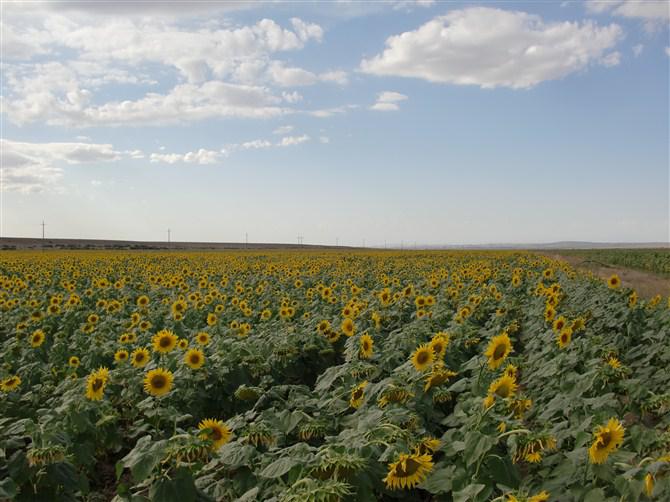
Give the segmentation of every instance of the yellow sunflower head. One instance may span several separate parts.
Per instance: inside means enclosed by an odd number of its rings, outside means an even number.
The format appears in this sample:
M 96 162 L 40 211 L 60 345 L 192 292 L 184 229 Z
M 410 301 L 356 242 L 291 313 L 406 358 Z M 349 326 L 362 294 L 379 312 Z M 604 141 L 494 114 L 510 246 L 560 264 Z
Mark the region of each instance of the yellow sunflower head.
M 491 383 L 488 390 L 488 394 L 492 396 L 503 398 L 509 398 L 514 396 L 517 389 L 517 385 L 515 379 L 506 375 L 504 375 L 499 378 Z
M 144 389 L 150 395 L 158 397 L 166 394 L 171 390 L 173 383 L 173 375 L 171 371 L 161 368 L 157 368 L 147 372 L 144 381 Z
M 556 343 L 557 341 L 558 346 L 562 349 L 566 347 L 570 344 L 572 337 L 573 332 L 571 327 L 567 327 L 562 329 L 560 333 L 557 336 Z
M 14 375 L 4 379 L 0 381 L 0 389 L 4 392 L 10 392 L 18 388 L 21 383 L 21 379 L 18 375 Z
M 150 353 L 148 349 L 144 348 L 136 348 L 132 353 L 130 357 L 132 366 L 136 368 L 141 368 L 145 366 L 149 361 L 150 357 Z
M 341 329 L 345 336 L 349 337 L 353 336 L 355 330 L 355 326 L 353 320 L 350 318 L 346 318 L 342 321 L 341 325 Z
M 411 489 L 422 482 L 433 467 L 432 456 L 429 454 L 422 454 L 416 452 L 411 454 L 401 454 L 396 462 L 390 463 L 387 475 L 384 479 L 387 489 Z
M 617 274 L 613 274 L 608 280 L 608 287 L 611 289 L 617 289 L 621 286 L 621 281 L 618 275 Z
M 169 330 L 161 330 L 153 336 L 152 340 L 153 346 L 154 351 L 161 353 L 168 353 L 172 351 L 175 347 L 177 343 L 178 338 L 176 334 Z
M 363 381 L 353 389 L 352 388 L 350 399 L 350 406 L 355 409 L 358 409 L 361 405 L 363 401 L 364 395 L 364 390 L 368 383 L 367 381 Z
M 38 329 L 31 335 L 30 342 L 32 347 L 35 348 L 39 347 L 44 343 L 46 336 L 43 330 L 39 329 Z
M 123 349 L 119 350 L 117 350 L 114 356 L 114 358 L 115 362 L 120 363 L 126 362 L 128 360 L 129 354 L 127 350 Z
M 488 359 L 488 367 L 491 369 L 497 369 L 507 357 L 512 350 L 511 340 L 506 332 L 505 332 L 492 338 L 485 352 L 485 355 Z
M 429 344 L 422 344 L 416 348 L 411 357 L 412 364 L 417 371 L 424 371 L 428 369 L 434 361 L 435 357 L 434 353 L 432 349 Z
M 210 337 L 208 333 L 206 332 L 200 332 L 196 334 L 196 341 L 199 345 L 204 346 L 208 345 L 210 342 Z
M 589 459 L 592 464 L 601 464 L 605 462 L 610 454 L 617 450 L 621 445 L 624 438 L 625 430 L 621 422 L 615 418 L 611 418 L 605 425 L 598 426 L 594 434 L 594 440 L 589 450 Z
M 76 356 L 71 356 L 68 360 L 68 365 L 73 368 L 75 368 L 79 367 L 80 363 L 80 359 Z
M 373 347 L 374 343 L 372 338 L 367 334 L 363 334 L 360 339 L 360 349 L 359 354 L 361 358 L 365 359 L 369 359 L 373 354 Z
M 184 356 L 184 363 L 192 369 L 199 369 L 204 365 L 205 361 L 205 356 L 203 352 L 198 349 L 192 348 L 187 351 Z
M 430 343 L 430 346 L 438 360 L 443 359 L 446 353 L 446 350 L 450 341 L 450 334 L 443 332 L 441 332 L 434 335 Z
M 217 450 L 230 440 L 232 433 L 225 423 L 220 420 L 212 419 L 203 419 L 198 426 L 200 431 L 205 431 L 199 436 L 203 439 L 209 439 L 212 443 L 212 449 Z

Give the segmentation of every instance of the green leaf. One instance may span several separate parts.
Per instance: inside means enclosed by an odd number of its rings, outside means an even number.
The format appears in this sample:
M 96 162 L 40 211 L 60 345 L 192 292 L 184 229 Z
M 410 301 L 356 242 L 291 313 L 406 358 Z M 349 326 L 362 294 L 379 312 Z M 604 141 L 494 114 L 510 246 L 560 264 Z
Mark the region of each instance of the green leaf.
M 437 469 L 433 469 L 424 482 L 419 487 L 433 494 L 449 493 L 452 489 L 452 480 L 456 466 L 451 465 Z
M 259 475 L 266 478 L 276 478 L 280 477 L 285 474 L 291 469 L 297 465 L 301 464 L 303 460 L 299 459 L 290 457 L 284 457 L 279 459 L 278 459 L 271 463 L 262 470 Z
M 453 493 L 453 498 L 454 502 L 466 502 L 476 500 L 477 495 L 487 486 L 483 484 L 472 484 L 459 491 Z

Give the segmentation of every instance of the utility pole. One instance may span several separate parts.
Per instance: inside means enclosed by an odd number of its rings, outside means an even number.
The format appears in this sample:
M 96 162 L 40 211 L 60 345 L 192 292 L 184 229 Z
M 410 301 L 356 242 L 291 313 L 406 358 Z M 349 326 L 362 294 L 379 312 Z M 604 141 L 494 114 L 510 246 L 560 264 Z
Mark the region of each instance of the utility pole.
M 168 245 L 171 241 L 171 229 L 168 228 L 167 231 L 167 239 Z
M 364 248 L 366 247 L 366 243 L 364 238 L 362 242 L 362 247 Z
M 385 239 L 384 244 L 384 249 L 387 249 L 387 242 Z
M 303 245 L 303 242 L 304 236 L 298 235 L 300 236 L 297 236 L 298 245 L 301 246 Z
M 336 237 L 336 247 L 339 247 L 339 237 Z
M 41 224 L 42 228 L 42 239 L 44 242 L 45 236 L 45 224 L 44 219 Z
M 248 249 L 248 233 L 245 232 L 245 249 Z

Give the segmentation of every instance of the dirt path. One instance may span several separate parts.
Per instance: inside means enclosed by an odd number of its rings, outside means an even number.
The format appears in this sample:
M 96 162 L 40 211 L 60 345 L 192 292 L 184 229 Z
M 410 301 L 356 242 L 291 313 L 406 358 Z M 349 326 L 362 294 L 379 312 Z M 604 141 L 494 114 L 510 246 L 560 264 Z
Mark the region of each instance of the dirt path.
M 564 255 L 553 253 L 546 253 L 547 256 L 553 259 L 567 261 L 572 267 L 590 271 L 599 277 L 606 280 L 613 274 L 617 274 L 620 278 L 624 287 L 633 287 L 641 298 L 651 298 L 657 294 L 661 294 L 665 297 L 670 296 L 670 279 L 651 273 L 613 265 L 608 265 L 594 262 L 579 256 L 569 255 Z

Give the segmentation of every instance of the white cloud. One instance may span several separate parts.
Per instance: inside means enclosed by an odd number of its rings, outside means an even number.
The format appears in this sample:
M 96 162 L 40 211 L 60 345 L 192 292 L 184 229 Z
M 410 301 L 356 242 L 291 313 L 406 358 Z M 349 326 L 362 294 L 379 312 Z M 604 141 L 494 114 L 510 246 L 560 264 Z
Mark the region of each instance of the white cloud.
M 320 136 L 319 138 L 319 142 L 323 144 L 327 144 L 330 143 L 330 138 L 326 136 Z
M 272 133 L 276 135 L 282 135 L 290 133 L 295 128 L 291 125 L 284 125 L 275 129 Z
M 77 143 L 39 143 L 19 142 L 0 138 L 1 187 L 2 191 L 38 192 L 55 185 L 63 173 L 62 164 L 85 164 L 115 161 L 121 158 L 122 154 L 114 149 L 111 144 Z
M 670 20 L 670 3 L 666 0 L 659 1 L 653 0 L 606 0 L 587 0 L 586 5 L 587 11 L 598 14 L 607 13 L 611 15 L 634 19 L 638 19 L 644 22 L 645 29 L 649 32 L 653 32 L 663 25 L 667 25 Z
M 668 57 L 670 57 L 670 46 L 668 46 L 665 48 L 665 52 Z
M 643 44 L 637 44 L 631 48 L 633 52 L 635 57 L 637 57 L 643 52 L 644 46 Z
M 376 101 L 370 108 L 371 110 L 380 111 L 397 111 L 399 107 L 398 103 L 409 98 L 405 95 L 397 92 L 389 91 L 385 91 L 380 93 L 379 93 Z
M 266 140 L 258 139 L 242 143 L 238 146 L 242 149 L 262 149 L 271 147 L 273 145 L 270 141 Z
M 104 125 L 183 123 L 215 117 L 265 118 L 291 112 L 289 107 L 303 98 L 298 92 L 275 93 L 270 86 L 289 87 L 324 82 L 345 82 L 348 75 L 340 70 L 318 74 L 271 59 L 277 52 L 300 50 L 310 41 L 321 41 L 324 31 L 319 25 L 292 18 L 290 28 L 284 28 L 271 19 L 263 19 L 250 26 L 223 27 L 212 21 L 197 20 L 186 27 L 177 22 L 145 17 L 98 17 L 94 23 L 89 17 L 48 14 L 32 20 L 32 26 L 15 16 L 11 27 L 3 30 L 3 54 L 17 56 L 23 62 L 4 65 L 5 87 L 2 97 L 2 106 L 9 120 L 20 125 L 33 122 L 80 127 Z M 152 75 L 162 82 L 168 81 L 172 74 L 177 76 L 177 83 L 171 89 L 154 92 L 135 92 L 132 99 L 110 99 L 113 93 L 99 93 L 100 88 L 114 83 L 147 87 L 158 84 Z M 34 56 L 51 53 L 57 60 L 29 60 Z
M 199 165 L 214 164 L 220 162 L 225 155 L 225 151 L 217 151 L 202 149 L 202 148 L 196 151 L 191 151 L 184 154 L 172 153 L 164 154 L 152 153 L 150 156 L 150 161 L 156 163 L 161 162 L 171 164 L 183 163 L 192 164 L 201 164 Z
M 648 20 L 657 19 L 670 19 L 670 4 L 665 0 L 658 1 L 654 0 L 627 0 L 623 1 L 611 0 L 587 0 L 586 7 L 589 12 L 596 13 L 601 13 L 608 12 L 615 15 L 631 18 L 639 18 Z
M 620 62 L 621 55 L 619 51 L 615 51 L 601 58 L 600 62 L 603 66 L 610 67 L 618 65 Z
M 420 78 L 433 82 L 480 86 L 484 88 L 505 87 L 516 88 L 529 88 L 547 80 L 558 79 L 585 68 L 592 63 L 611 63 L 615 57 L 608 54 L 622 36 L 622 29 L 616 24 L 600 27 L 591 22 L 558 22 L 546 23 L 538 16 L 522 12 L 483 7 L 473 7 L 452 11 L 444 16 L 437 17 L 414 30 L 388 38 L 383 53 L 362 61 L 361 70 L 369 74 Z
M 310 137 L 305 134 L 300 136 L 287 136 L 282 138 L 277 144 L 277 146 L 285 147 L 286 146 L 294 146 L 309 141 Z

